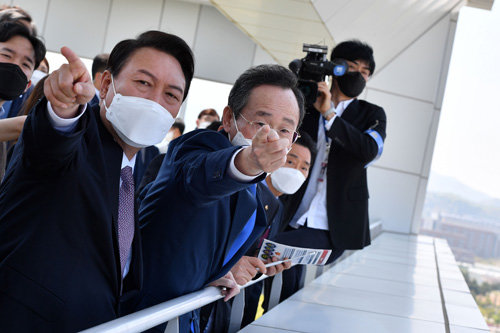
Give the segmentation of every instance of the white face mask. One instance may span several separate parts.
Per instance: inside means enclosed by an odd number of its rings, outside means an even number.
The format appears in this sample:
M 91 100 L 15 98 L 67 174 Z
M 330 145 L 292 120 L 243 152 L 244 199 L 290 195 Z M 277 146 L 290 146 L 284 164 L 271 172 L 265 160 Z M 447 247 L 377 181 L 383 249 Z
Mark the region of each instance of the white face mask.
M 274 188 L 278 191 L 285 194 L 292 194 L 296 192 L 302 185 L 307 178 L 298 170 L 293 168 L 281 167 L 273 172 L 270 177 L 271 177 L 271 182 Z
M 200 129 L 205 129 L 210 125 L 211 125 L 212 122 L 204 121 L 200 123 L 198 127 Z
M 112 84 L 114 95 L 111 105 L 108 108 L 104 100 L 104 106 L 106 110 L 106 117 L 110 122 L 118 135 L 126 144 L 137 148 L 141 148 L 157 144 L 163 140 L 174 122 L 174 119 L 170 113 L 158 103 L 147 99 L 134 96 L 124 96 L 116 92 L 112 76 Z
M 43 78 L 48 75 L 46 73 L 39 70 L 35 70 L 33 73 L 31 78 L 32 86 L 34 86 Z
M 252 144 L 252 139 L 249 139 L 245 138 L 243 134 L 239 131 L 234 114 L 233 113 L 233 118 L 236 128 L 237 132 L 235 136 L 231 139 L 231 142 L 233 146 L 251 146 Z

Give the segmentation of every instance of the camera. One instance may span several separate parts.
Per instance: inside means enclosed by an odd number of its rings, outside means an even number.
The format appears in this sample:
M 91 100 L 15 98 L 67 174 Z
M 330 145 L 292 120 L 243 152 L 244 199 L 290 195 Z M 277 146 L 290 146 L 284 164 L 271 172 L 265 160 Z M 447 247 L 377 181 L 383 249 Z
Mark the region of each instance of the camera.
M 304 94 L 306 105 L 312 105 L 316 101 L 318 94 L 317 82 L 325 81 L 325 77 L 331 75 L 338 77 L 344 75 L 348 67 L 347 63 L 341 59 L 334 59 L 333 62 L 327 59 L 328 46 L 303 43 L 303 52 L 306 52 L 306 56 L 301 59 L 296 59 L 289 63 L 289 69 L 299 77 L 298 87 L 302 92 Z

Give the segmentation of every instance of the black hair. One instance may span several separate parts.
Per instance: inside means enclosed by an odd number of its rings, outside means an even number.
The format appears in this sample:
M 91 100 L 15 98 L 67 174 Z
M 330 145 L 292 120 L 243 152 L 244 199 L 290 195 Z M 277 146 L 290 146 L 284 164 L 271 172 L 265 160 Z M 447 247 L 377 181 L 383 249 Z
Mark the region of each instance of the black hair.
M 119 42 L 113 49 L 109 57 L 107 69 L 114 75 L 117 76 L 132 54 L 139 49 L 149 47 L 173 56 L 180 64 L 185 78 L 186 85 L 183 100 L 187 97 L 191 81 L 194 74 L 194 57 L 190 48 L 184 40 L 177 36 L 159 31 L 148 31 L 141 34 L 135 39 L 129 39 Z
M 217 116 L 215 117 L 220 118 L 215 109 L 211 108 L 207 108 L 207 109 L 202 110 L 199 114 L 197 119 L 199 119 L 203 116 L 207 115 L 212 116 Z
M 375 61 L 373 55 L 373 50 L 371 46 L 358 40 L 349 40 L 340 43 L 333 49 L 330 57 L 332 61 L 336 58 L 345 59 L 345 60 L 354 61 L 359 59 L 367 61 L 369 65 L 370 76 L 374 73 L 375 67 Z
M 291 71 L 284 67 L 279 65 L 260 65 L 246 70 L 236 81 L 230 92 L 228 100 L 228 105 L 231 109 L 235 117 L 238 118 L 242 110 L 248 102 L 249 97 L 253 89 L 262 85 L 270 85 L 292 90 L 296 98 L 299 109 L 299 121 L 297 128 L 300 126 L 304 116 L 304 96 L 297 86 L 298 78 Z
M 92 67 L 92 79 L 95 79 L 96 74 L 104 72 L 106 70 L 109 57 L 109 54 L 105 53 L 103 53 L 95 56 L 93 60 Z
M 316 144 L 311 137 L 307 132 L 300 131 L 299 134 L 300 135 L 294 144 L 297 144 L 303 146 L 309 150 L 311 154 L 311 166 L 314 161 L 317 153 L 317 151 Z
M 0 22 L 10 22 L 24 24 L 24 23 L 19 21 L 25 21 L 29 27 L 30 33 L 36 36 L 37 34 L 37 30 L 32 18 L 30 14 L 23 9 L 17 6 L 11 6 L 3 5 L 0 9 Z
M 20 36 L 26 38 L 31 44 L 33 48 L 34 52 L 34 69 L 38 68 L 41 62 L 44 58 L 46 53 L 46 49 L 44 43 L 30 32 L 30 30 L 24 25 L 20 23 L 16 23 L 11 21 L 0 21 L 0 42 L 5 42 L 9 41 L 12 37 Z
M 222 123 L 221 121 L 213 121 L 206 129 L 212 130 L 214 131 L 218 131 L 219 127 L 223 124 Z
M 178 129 L 181 135 L 184 133 L 185 128 L 185 124 L 181 121 L 176 121 L 172 124 L 171 128 L 175 129 L 176 128 Z

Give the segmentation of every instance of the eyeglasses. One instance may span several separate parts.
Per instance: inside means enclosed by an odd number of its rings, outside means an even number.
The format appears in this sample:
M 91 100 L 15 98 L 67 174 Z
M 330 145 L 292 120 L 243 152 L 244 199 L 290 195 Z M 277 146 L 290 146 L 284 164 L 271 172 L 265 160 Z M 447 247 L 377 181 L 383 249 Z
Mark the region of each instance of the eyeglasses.
M 278 134 L 279 138 L 285 138 L 289 140 L 293 143 L 300 137 L 299 133 L 289 128 L 283 127 L 277 130 L 275 129 Z M 274 129 L 274 128 L 265 122 L 261 121 L 251 121 L 247 120 L 240 112 L 239 116 L 251 126 L 252 126 L 255 131 L 257 131 L 264 126 L 267 125 L 272 129 Z

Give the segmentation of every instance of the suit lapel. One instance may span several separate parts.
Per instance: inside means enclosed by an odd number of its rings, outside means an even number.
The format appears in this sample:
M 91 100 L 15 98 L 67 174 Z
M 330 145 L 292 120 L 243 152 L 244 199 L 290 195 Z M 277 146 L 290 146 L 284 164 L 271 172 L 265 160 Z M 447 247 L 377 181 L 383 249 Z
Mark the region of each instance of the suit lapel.
M 236 238 L 247 222 L 257 207 L 257 203 L 256 198 L 252 195 L 248 189 L 235 193 L 236 197 L 236 202 L 230 228 L 228 241 L 224 253 L 224 258 L 226 257 Z
M 358 109 L 359 103 L 358 99 L 354 99 L 343 112 L 341 118 L 350 123 L 353 123 L 357 115 L 357 111 Z
M 118 234 L 117 236 L 118 226 L 118 217 L 119 195 L 121 164 L 123 156 L 123 152 L 121 148 L 114 140 L 112 136 L 103 125 L 99 115 L 97 115 L 97 121 L 99 125 L 99 132 L 101 137 L 103 149 L 103 157 L 105 161 L 104 166 L 106 178 L 108 198 L 108 203 L 111 213 L 113 242 L 115 263 L 118 285 L 118 294 L 120 293 L 121 283 L 121 267 L 119 255 Z

